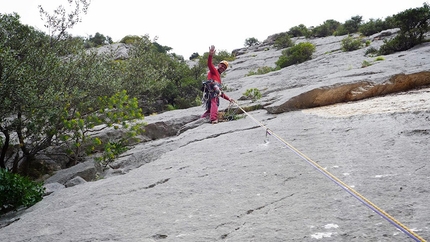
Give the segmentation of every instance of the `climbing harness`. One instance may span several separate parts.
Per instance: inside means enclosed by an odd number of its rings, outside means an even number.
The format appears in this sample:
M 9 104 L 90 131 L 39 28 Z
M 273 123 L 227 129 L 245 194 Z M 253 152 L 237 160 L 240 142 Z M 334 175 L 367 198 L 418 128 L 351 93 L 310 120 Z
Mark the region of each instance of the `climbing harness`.
M 202 93 L 202 102 L 203 106 L 207 111 L 210 107 L 211 103 L 211 99 L 221 95 L 222 92 L 221 89 L 220 85 L 212 80 L 206 80 L 208 81 L 204 81 L 203 80 L 201 89 Z M 217 101 L 217 105 L 219 106 L 219 98 Z
M 234 102 L 241 111 L 266 131 L 266 137 L 265 141 L 267 144 L 269 135 L 274 137 L 297 155 L 308 163 L 317 170 L 324 175 L 361 202 L 375 212 L 399 229 L 415 241 L 422 242 L 426 241 L 417 234 L 398 221 L 393 217 L 378 207 L 370 201 L 342 181 L 326 170 L 314 161 L 301 152 L 293 146 L 284 140 L 279 136 L 260 122 L 247 112 L 235 102 Z

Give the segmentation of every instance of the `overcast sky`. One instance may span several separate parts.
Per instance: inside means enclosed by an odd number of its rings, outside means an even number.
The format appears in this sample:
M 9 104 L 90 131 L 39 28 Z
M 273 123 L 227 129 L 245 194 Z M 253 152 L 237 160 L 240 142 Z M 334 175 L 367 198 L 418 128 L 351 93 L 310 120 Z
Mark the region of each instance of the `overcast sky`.
M 362 16 L 364 21 L 371 19 L 384 18 L 411 8 L 422 7 L 425 0 L 309 0 L 290 1 L 284 0 L 265 0 L 261 1 L 223 0 L 216 1 L 196 0 L 154 0 L 150 1 L 140 0 L 92 0 L 87 15 L 82 15 L 83 21 L 68 32 L 76 36 L 94 36 L 97 31 L 106 36 L 110 36 L 114 42 L 121 40 L 125 35 L 149 35 L 151 39 L 157 36 L 159 44 L 171 47 L 171 51 L 188 59 L 192 53 L 197 52 L 201 55 L 208 51 L 208 47 L 212 44 L 219 50 L 231 51 L 243 47 L 246 39 L 253 37 L 263 42 L 269 35 L 287 31 L 292 27 L 302 24 L 308 27 L 321 25 L 325 20 L 332 19 L 342 23 L 354 16 Z M 40 18 L 37 6 L 41 5 L 51 13 L 60 5 L 69 7 L 68 0 L 0 0 L 0 13 L 7 14 L 15 12 L 21 16 L 21 23 L 27 24 L 45 32 L 44 23 Z

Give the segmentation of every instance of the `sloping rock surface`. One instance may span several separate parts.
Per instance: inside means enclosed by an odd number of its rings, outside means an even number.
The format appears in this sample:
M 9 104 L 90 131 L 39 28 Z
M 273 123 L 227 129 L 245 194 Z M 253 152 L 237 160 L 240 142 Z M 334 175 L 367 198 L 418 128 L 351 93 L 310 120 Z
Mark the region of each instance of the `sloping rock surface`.
M 145 118 L 145 122 L 169 129 L 169 137 L 159 133 L 161 129 L 154 127 L 151 132 L 157 139 L 138 144 L 115 162 L 112 169 L 106 171 L 105 178 L 58 190 L 47 196 L 39 203 L 13 217 L 4 218 L 6 226 L 0 229 L 0 241 L 280 241 L 409 241 L 413 240 L 318 171 L 277 138 L 291 145 L 415 233 L 425 239 L 430 239 L 430 168 L 429 164 L 430 106 L 430 89 L 426 86 L 430 67 L 430 44 L 424 44 L 411 50 L 387 56 L 381 61 L 373 61 L 374 57 L 364 57 L 365 49 L 346 53 L 339 50 L 342 36 L 310 40 L 316 45 L 317 52 L 311 61 L 259 76 L 246 76 L 249 71 L 265 66 L 273 66 L 282 51 L 268 48 L 241 49 L 238 58 L 233 62 L 224 79 L 230 96 L 238 100 L 248 87 L 262 90 L 263 98 L 256 103 L 249 101 L 238 102 L 241 106 L 260 105 L 266 110 L 249 111 L 249 116 L 238 120 L 211 125 L 194 118 L 204 111 L 201 107 L 173 111 Z M 170 121 L 182 118 L 190 121 L 180 132 Z M 387 92 L 385 87 L 396 84 L 407 88 Z M 372 66 L 361 68 L 363 59 L 372 62 Z M 372 42 L 370 46 L 378 46 L 383 42 L 381 38 Z M 227 108 L 228 102 L 221 100 L 221 108 Z M 267 127 L 278 136 L 267 134 Z

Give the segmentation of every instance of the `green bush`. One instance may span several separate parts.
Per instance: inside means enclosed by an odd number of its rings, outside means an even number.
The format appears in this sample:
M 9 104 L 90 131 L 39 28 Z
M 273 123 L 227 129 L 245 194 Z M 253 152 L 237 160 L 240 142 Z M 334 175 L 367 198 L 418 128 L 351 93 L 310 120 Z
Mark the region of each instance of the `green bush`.
M 0 215 L 10 211 L 15 210 L 22 206 L 29 207 L 33 205 L 42 200 L 45 189 L 41 183 L 37 183 L 32 181 L 26 177 L 21 176 L 17 174 L 12 173 L 4 169 L 0 169 Z
M 424 3 L 423 7 L 419 8 L 411 9 L 406 10 L 395 15 L 393 17 L 395 25 L 400 28 L 398 35 L 394 38 L 388 41 L 384 41 L 384 45 L 382 45 L 379 51 L 379 54 L 386 55 L 401 51 L 407 50 L 411 48 L 424 42 L 424 37 L 426 33 L 430 30 L 429 24 L 430 18 L 430 6 L 426 3 Z
M 283 53 L 279 58 L 276 64 L 279 68 L 283 68 L 292 65 L 301 63 L 311 59 L 312 55 L 315 51 L 315 45 L 309 42 L 303 42 L 298 44 L 283 51 Z
M 274 47 L 278 49 L 282 49 L 290 47 L 294 45 L 292 41 L 287 33 L 279 33 L 281 34 L 277 34 L 274 41 Z
M 237 120 L 247 117 L 246 116 L 245 114 L 237 114 L 237 110 L 239 109 L 235 108 L 230 108 L 230 107 L 225 111 L 224 115 L 224 119 L 226 119 L 230 121 Z
M 249 47 L 260 44 L 260 41 L 257 39 L 253 37 L 249 38 L 248 37 L 245 41 L 244 45 L 245 47 Z
M 365 60 L 362 62 L 362 68 L 364 68 L 373 65 L 371 63 Z
M 323 24 L 318 26 L 313 29 L 312 30 L 312 35 L 315 37 L 324 37 L 333 35 L 337 29 L 338 29 L 341 24 L 339 22 L 332 19 L 328 19 L 330 20 L 326 20 Z
M 249 76 L 256 75 L 260 75 L 268 73 L 272 71 L 276 70 L 276 68 L 268 67 L 269 66 L 264 66 L 259 68 L 258 67 L 257 71 L 252 71 L 254 70 L 248 71 L 250 72 L 246 75 Z
M 390 40 L 384 40 L 384 43 L 380 48 L 378 52 L 379 55 L 386 55 L 393 54 L 393 53 L 401 51 L 406 50 L 412 47 L 409 43 L 406 36 L 399 34 L 394 38 Z
M 142 39 L 142 37 L 134 35 L 128 35 L 124 37 L 120 40 L 120 43 L 129 44 L 130 44 L 141 41 Z
M 345 32 L 342 34 L 339 35 L 347 34 L 350 34 L 358 32 L 359 27 L 361 24 L 362 20 L 362 16 L 356 15 L 358 16 L 354 16 L 350 18 L 352 19 L 345 21 L 346 22 L 342 25 L 342 28 L 341 29 Z M 340 28 L 339 26 L 338 30 Z
M 247 98 L 252 100 L 253 102 L 261 98 L 262 96 L 261 91 L 260 93 L 259 89 L 255 88 L 250 88 L 252 89 L 247 89 L 245 93 L 242 94 Z
M 288 34 L 289 35 L 293 37 L 297 37 L 304 36 L 307 38 L 309 37 L 311 32 L 304 24 L 299 24 L 301 25 L 295 26 L 289 29 Z
M 104 150 L 102 157 L 97 158 L 96 160 L 104 167 L 106 167 L 109 163 L 113 162 L 115 158 L 119 157 L 119 155 L 127 151 L 128 149 L 123 140 L 118 140 L 120 141 L 110 141 L 105 145 Z
M 390 26 L 389 24 L 390 23 L 380 19 L 370 19 L 368 22 L 364 23 L 359 26 L 358 31 L 364 35 L 365 36 L 369 36 L 382 31 L 386 29 L 394 28 L 394 26 Z
M 194 52 L 189 58 L 189 60 L 193 60 L 198 58 L 201 56 L 196 52 Z
M 341 47 L 342 45 L 342 50 L 346 52 L 348 51 L 352 51 L 360 49 L 361 45 L 362 47 L 362 43 L 361 39 L 353 38 L 350 34 L 349 36 L 343 39 L 342 42 Z
M 374 56 L 376 56 L 378 53 L 378 49 L 375 48 L 375 47 L 371 47 L 367 49 L 365 53 L 365 56 L 369 55 Z

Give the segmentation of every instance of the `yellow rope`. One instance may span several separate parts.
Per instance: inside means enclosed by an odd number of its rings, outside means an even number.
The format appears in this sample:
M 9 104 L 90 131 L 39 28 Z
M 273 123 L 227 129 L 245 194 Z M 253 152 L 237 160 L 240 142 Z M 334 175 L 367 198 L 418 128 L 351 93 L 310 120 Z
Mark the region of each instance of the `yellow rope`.
M 379 214 L 383 216 L 393 224 L 399 226 L 403 232 L 407 234 L 416 241 L 424 242 L 426 241 L 417 234 L 401 223 L 393 217 L 378 207 L 366 198 L 349 186 L 332 174 L 326 170 L 303 153 L 287 142 L 264 125 L 247 112 L 235 102 L 234 102 L 242 111 L 244 113 L 249 117 L 255 121 L 260 126 L 266 130 L 266 132 L 272 135 L 301 157 L 306 160 L 317 169 L 322 172 L 345 189 L 349 192 L 354 195 L 358 198 L 368 206 L 375 211 L 379 212 Z

